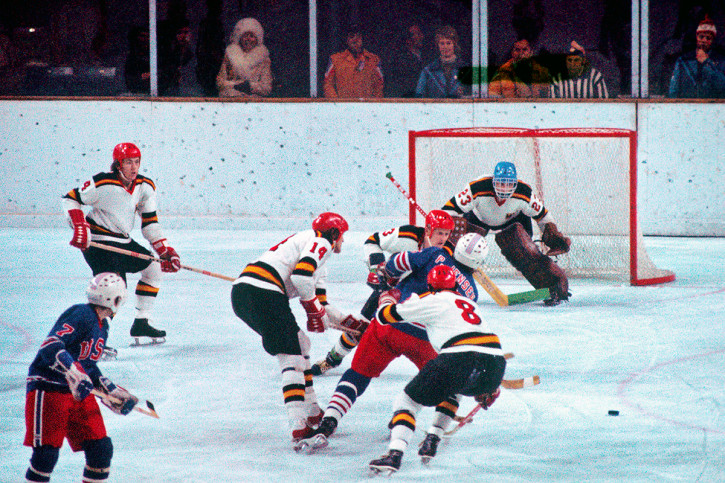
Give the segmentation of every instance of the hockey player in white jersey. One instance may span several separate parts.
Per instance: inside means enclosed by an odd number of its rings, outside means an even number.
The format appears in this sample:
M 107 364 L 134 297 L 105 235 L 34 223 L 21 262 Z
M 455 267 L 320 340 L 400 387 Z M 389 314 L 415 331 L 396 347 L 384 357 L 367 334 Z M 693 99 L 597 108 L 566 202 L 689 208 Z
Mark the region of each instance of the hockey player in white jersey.
M 571 240 L 560 233 L 552 215 L 545 207 L 543 201 L 538 198 L 529 185 L 518 179 L 515 164 L 503 161 L 495 166 L 493 176 L 481 178 L 468 183 L 464 189 L 446 202 L 442 209 L 454 216 L 462 216 L 468 223 L 468 231 L 474 231 L 485 236 L 491 230 L 497 232 L 495 239 L 505 257 L 536 289 L 549 288 L 551 296 L 546 302 L 547 305 L 556 305 L 569 298 L 567 274 L 550 257 L 569 252 Z M 542 241 L 549 248 L 544 255 L 532 240 L 532 219 L 536 221 L 542 233 Z
M 141 277 L 136 286 L 135 318 L 129 334 L 139 343 L 160 343 L 165 341 L 166 332 L 152 327 L 148 321 L 161 284 L 162 272 L 177 272 L 181 266 L 179 255 L 168 243 L 158 221 L 156 187 L 152 180 L 140 174 L 141 153 L 138 147 L 131 143 L 120 143 L 114 147 L 111 171 L 99 173 L 79 187 L 71 190 L 62 199 L 62 206 L 74 231 L 70 244 L 80 249 L 94 275 L 104 272 L 118 273 L 126 282 L 126 274 L 141 272 Z M 142 234 L 162 260 L 161 264 L 101 249 L 90 245 L 91 241 L 151 256 L 149 250 L 132 239 L 130 234 L 140 214 Z M 88 213 L 84 213 L 83 206 L 92 207 Z M 113 349 L 107 347 L 108 352 L 115 353 Z
M 446 265 L 436 265 L 429 273 L 427 278 L 430 292 L 419 295 L 414 294 L 404 303 L 382 305 L 377 312 L 377 320 L 382 324 L 393 324 L 406 321 L 425 325 L 430 342 L 439 353 L 436 358 L 428 362 L 408 384 L 395 401 L 391 436 L 388 453 L 369 463 L 370 470 L 377 473 L 398 471 L 401 465 L 402 457 L 415 432 L 417 414 L 424 406 L 433 407 L 452 396 L 473 396 L 487 409 L 495 400 L 499 393 L 499 387 L 504 375 L 506 363 L 498 336 L 491 331 L 478 306 L 467 298 L 455 292 L 456 277 L 452 268 Z M 426 460 L 435 455 L 435 446 L 431 454 L 420 454 Z M 424 444 L 431 444 L 430 432 Z
M 288 414 L 293 442 L 310 436 L 323 415 L 313 387 L 309 355 L 311 343 L 309 338 L 298 326 L 290 306 L 290 300 L 298 296 L 307 316 L 307 331 L 317 333 L 322 332 L 331 325 L 330 320 L 338 321 L 344 317 L 327 302 L 325 279 L 327 269 L 323 266 L 333 253 L 340 253 L 348 226 L 346 220 L 337 213 L 326 212 L 319 215 L 312 223 L 312 229 L 299 232 L 281 241 L 245 267 L 238 279 L 233 284 L 231 298 L 233 309 L 236 315 L 261 336 L 264 350 L 277 358 L 281 369 L 284 404 Z

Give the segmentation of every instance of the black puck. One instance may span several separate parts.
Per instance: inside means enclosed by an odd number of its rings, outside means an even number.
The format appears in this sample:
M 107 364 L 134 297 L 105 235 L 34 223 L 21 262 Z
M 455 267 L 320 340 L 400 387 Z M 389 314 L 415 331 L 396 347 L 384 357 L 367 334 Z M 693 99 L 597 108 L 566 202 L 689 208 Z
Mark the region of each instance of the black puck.
M 617 410 L 609 410 L 608 413 L 609 416 L 617 416 L 619 415 L 619 411 Z

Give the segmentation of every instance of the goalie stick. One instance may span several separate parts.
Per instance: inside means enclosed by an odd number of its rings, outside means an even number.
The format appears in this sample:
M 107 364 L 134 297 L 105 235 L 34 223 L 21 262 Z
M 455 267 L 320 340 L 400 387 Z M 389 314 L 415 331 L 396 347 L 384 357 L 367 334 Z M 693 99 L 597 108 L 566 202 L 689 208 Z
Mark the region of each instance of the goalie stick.
M 140 407 L 138 404 L 134 406 L 134 410 L 151 417 L 158 419 L 160 419 L 159 415 L 156 413 L 154 404 L 147 400 L 145 401 L 147 408 Z M 117 404 L 121 402 L 120 400 L 110 395 L 96 389 L 92 389 L 92 394 L 99 398 L 104 400 L 110 403 Z
M 137 258 L 154 261 L 160 263 L 163 261 L 159 258 L 113 246 L 103 244 L 96 242 L 90 242 L 90 246 L 109 251 Z M 218 278 L 229 281 L 234 281 L 237 279 L 197 268 L 181 265 L 181 268 L 187 270 L 209 276 Z
M 543 300 L 549 296 L 549 289 L 541 289 L 511 294 L 507 295 L 501 291 L 499 287 L 491 280 L 485 272 L 478 268 L 473 273 L 474 277 L 489 295 L 498 305 L 503 307 L 511 305 Z M 425 210 L 421 207 L 395 179 L 389 171 L 386 176 L 394 185 L 406 198 L 413 207 L 425 218 L 426 214 Z
M 520 379 L 508 380 L 502 379 L 501 386 L 507 389 L 520 389 L 540 384 L 540 377 L 536 375 L 529 377 Z M 461 418 L 456 426 L 452 429 L 444 433 L 444 437 L 450 437 L 463 427 L 471 422 L 476 413 L 482 409 L 481 405 L 477 404 L 465 417 Z

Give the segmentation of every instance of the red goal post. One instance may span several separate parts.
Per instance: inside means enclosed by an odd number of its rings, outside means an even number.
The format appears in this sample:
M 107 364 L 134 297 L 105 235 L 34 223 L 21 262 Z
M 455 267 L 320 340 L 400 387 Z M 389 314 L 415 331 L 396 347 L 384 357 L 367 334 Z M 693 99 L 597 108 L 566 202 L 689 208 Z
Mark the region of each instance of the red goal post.
M 426 211 L 440 207 L 473 180 L 492 175 L 494 165 L 500 161 L 511 161 L 516 165 L 519 178 L 530 185 L 554 217 L 560 230 L 572 239 L 572 251 L 557 258 L 557 263 L 572 277 L 623 280 L 635 285 L 649 285 L 673 281 L 676 276 L 673 272 L 656 267 L 647 253 L 638 221 L 637 186 L 637 132 L 624 129 L 592 128 L 528 129 L 518 128 L 455 128 L 409 132 L 409 193 Z M 491 250 L 485 268 L 489 274 L 501 276 L 515 276 L 516 272 L 497 250 Z M 415 208 L 410 206 L 410 223 L 422 223 Z M 534 222 L 534 240 L 539 237 L 538 228 Z

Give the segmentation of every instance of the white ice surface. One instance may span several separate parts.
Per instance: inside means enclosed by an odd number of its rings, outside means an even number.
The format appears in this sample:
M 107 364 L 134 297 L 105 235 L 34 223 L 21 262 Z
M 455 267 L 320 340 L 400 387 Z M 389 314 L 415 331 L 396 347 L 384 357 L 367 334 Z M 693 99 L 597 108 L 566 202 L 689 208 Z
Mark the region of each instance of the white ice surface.
M 725 481 L 725 239 L 647 238 L 646 243 L 656 265 L 676 271 L 677 281 L 660 286 L 638 287 L 591 280 L 571 280 L 572 302 L 552 309 L 536 303 L 500 309 L 481 289 L 481 302 L 506 351 L 516 353 L 507 368 L 507 378 L 541 375 L 541 385 L 523 390 L 504 390 L 496 404 L 440 447 L 439 455 L 425 468 L 417 456 L 417 445 L 433 411 L 427 408 L 420 414 L 418 431 L 395 478 L 400 481 Z M 338 482 L 368 480 L 367 462 L 386 451 L 391 402 L 415 372 L 413 364 L 399 358 L 369 388 L 343 420 L 327 449 L 312 455 L 297 455 L 290 447 L 277 362 L 263 351 L 258 336 L 232 314 L 229 282 L 189 271 L 166 275 L 154 312 L 155 325 L 168 331 L 166 345 L 129 349 L 133 297 L 112 323 L 109 345 L 119 348 L 118 360 L 101 363 L 102 372 L 156 406 L 160 421 L 135 412 L 125 418 L 102 409 L 115 450 L 109 482 L 309 481 Z M 2 229 L 0 237 L 0 482 L 22 481 L 31 451 L 22 445 L 24 430 L 23 410 L 27 367 L 55 319 L 70 304 L 82 302 L 90 271 L 77 250 L 69 246 L 69 229 Z M 251 231 L 167 230 L 168 237 L 181 256 L 183 264 L 235 277 L 244 265 L 290 232 Z M 329 300 L 343 310 L 358 311 L 368 296 L 361 247 L 367 232 L 348 233 L 343 253 L 330 260 Z M 84 462 L 82 453 L 73 454 L 65 444 L 51 481 L 79 482 Z M 321 403 L 326 403 L 344 369 L 350 366 L 351 356 L 330 375 L 314 379 Z M 340 333 L 311 334 L 313 360 L 323 357 Z M 495 280 L 506 293 L 531 289 L 524 280 Z M 460 413 L 466 413 L 474 405 L 470 398 L 463 401 Z M 303 323 L 303 311 L 295 301 L 292 307 Z M 621 411 L 619 416 L 607 416 L 610 409 Z M 130 275 L 132 290 L 138 276 Z

